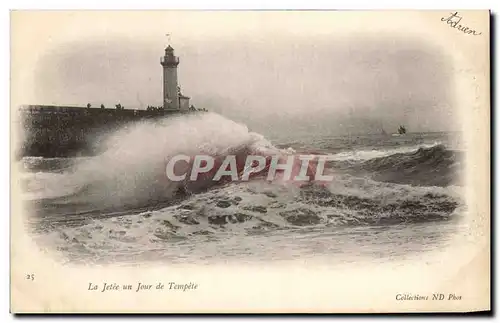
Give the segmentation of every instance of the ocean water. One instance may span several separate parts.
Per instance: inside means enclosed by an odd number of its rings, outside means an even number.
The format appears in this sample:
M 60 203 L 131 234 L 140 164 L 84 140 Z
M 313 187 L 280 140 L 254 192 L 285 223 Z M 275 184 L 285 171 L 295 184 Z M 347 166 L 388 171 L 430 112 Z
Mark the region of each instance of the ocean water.
M 165 119 L 161 122 L 135 124 L 109 135 L 104 153 L 95 157 L 55 158 L 24 157 L 18 164 L 22 171 L 23 198 L 29 215 L 25 218 L 26 227 L 40 249 L 63 262 L 86 264 L 114 264 L 133 265 L 158 262 L 200 264 L 295 260 L 306 261 L 320 257 L 335 263 L 368 262 L 407 259 L 449 246 L 454 234 L 460 230 L 465 206 L 461 176 L 463 172 L 462 153 L 459 135 L 447 133 L 410 133 L 403 136 L 387 135 L 365 135 L 331 136 L 313 134 L 296 138 L 292 134 L 277 138 L 268 138 L 250 131 L 246 126 L 212 113 Z M 250 154 L 286 156 L 292 154 L 331 155 L 333 160 L 328 163 L 324 172 L 334 177 L 329 183 L 308 182 L 300 184 L 278 181 L 269 181 L 263 176 L 256 176 L 249 181 L 217 182 L 208 180 L 186 184 L 168 181 L 165 176 L 165 160 L 177 154 L 195 155 L 200 153 L 221 156 L 237 152 L 241 157 Z

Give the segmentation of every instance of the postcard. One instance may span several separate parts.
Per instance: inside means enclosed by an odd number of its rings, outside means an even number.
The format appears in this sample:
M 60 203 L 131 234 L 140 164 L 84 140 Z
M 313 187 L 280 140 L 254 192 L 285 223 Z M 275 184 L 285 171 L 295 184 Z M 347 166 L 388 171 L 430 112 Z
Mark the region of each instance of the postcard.
M 449 9 L 438 11 L 337 11 L 333 10 L 229 11 L 152 10 L 148 11 L 58 11 L 16 10 L 11 12 L 11 291 L 11 313 L 406 313 L 490 311 L 490 11 Z

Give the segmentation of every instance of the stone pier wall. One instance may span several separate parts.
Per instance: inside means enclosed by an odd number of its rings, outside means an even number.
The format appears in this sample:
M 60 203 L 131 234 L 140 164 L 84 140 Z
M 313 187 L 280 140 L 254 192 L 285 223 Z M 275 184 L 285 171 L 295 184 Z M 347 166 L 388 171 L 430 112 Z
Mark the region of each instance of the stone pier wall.
M 31 156 L 52 157 L 67 157 L 95 155 L 100 152 L 100 141 L 103 135 L 127 123 L 148 119 L 156 119 L 183 113 L 179 111 L 157 110 L 152 111 L 123 109 L 109 109 L 74 107 L 29 105 L 21 107 L 19 111 L 19 123 L 17 127 L 21 140 L 16 152 L 17 157 Z

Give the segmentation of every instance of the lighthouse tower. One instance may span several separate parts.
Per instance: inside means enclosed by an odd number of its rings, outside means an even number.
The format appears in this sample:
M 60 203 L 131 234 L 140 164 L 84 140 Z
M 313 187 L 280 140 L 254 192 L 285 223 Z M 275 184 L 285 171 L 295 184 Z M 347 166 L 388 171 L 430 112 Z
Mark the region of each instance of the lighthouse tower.
M 165 55 L 161 59 L 161 64 L 163 68 L 163 107 L 166 109 L 172 109 L 179 110 L 180 106 L 179 101 L 178 84 L 177 71 L 177 67 L 179 63 L 179 58 L 174 55 L 174 50 L 169 44 L 165 51 Z

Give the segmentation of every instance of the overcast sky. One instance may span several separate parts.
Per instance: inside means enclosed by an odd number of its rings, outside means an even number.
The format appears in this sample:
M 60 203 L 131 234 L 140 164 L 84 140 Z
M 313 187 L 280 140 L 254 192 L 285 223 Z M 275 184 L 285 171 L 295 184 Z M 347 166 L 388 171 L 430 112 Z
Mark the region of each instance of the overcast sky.
M 172 43 L 180 62 L 178 74 L 183 94 L 190 96 L 196 107 L 205 108 L 246 124 L 253 130 L 265 133 L 278 132 L 293 127 L 296 132 L 320 131 L 334 134 L 376 132 L 382 127 L 388 132 L 394 132 L 399 124 L 404 124 L 412 131 L 444 131 L 458 129 L 449 117 L 453 115 L 452 71 L 446 56 L 436 48 L 420 40 L 387 35 L 375 37 L 361 34 L 334 38 L 299 36 L 295 38 L 233 38 L 205 41 Z M 89 102 L 96 107 L 103 103 L 109 108 L 119 102 L 127 108 L 144 108 L 148 105 L 162 105 L 162 68 L 159 62 L 166 44 L 129 37 L 102 37 L 84 41 L 69 42 L 54 48 L 40 57 L 35 72 L 35 96 L 38 101 L 29 103 L 85 106 Z

